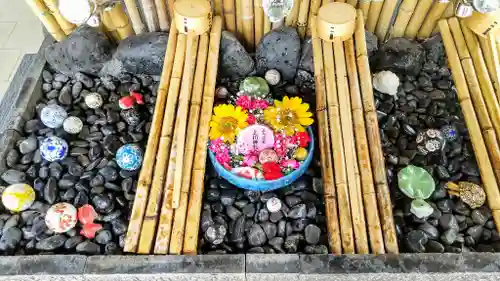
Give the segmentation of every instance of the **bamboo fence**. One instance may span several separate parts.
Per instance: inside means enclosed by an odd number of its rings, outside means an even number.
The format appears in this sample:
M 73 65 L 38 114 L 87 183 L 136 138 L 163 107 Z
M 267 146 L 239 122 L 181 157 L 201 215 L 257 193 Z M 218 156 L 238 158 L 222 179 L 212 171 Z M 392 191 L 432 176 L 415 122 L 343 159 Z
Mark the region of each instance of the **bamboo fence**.
M 375 31 L 375 35 L 382 40 L 384 40 L 390 27 L 392 17 L 394 13 L 398 0 L 385 0 L 377 23 Z
M 155 0 L 154 4 L 155 4 L 157 15 L 159 26 L 159 30 L 164 31 L 168 31 L 170 27 L 169 22 L 168 9 L 167 4 L 165 0 Z
M 147 26 L 149 32 L 159 31 L 158 22 L 158 15 L 154 0 L 141 0 L 141 4 L 143 13 Z
M 140 13 L 137 5 L 136 0 L 124 0 L 125 5 L 127 9 L 128 14 L 132 23 L 133 28 L 136 34 L 141 34 L 145 32 L 146 32 L 146 27 L 142 21 Z
M 56 21 L 64 32 L 67 35 L 72 34 L 71 33 L 76 27 L 77 26 L 72 23 L 71 23 L 64 18 L 61 14 L 58 7 L 58 2 L 55 0 L 44 0 L 45 6 L 49 9 Z
M 134 35 L 134 31 L 130 23 L 129 19 L 123 9 L 123 3 L 115 3 L 110 6 L 105 8 L 101 14 L 102 18 L 107 18 L 109 24 L 111 28 L 115 30 L 118 36 L 119 40 L 124 39 L 132 35 Z M 103 23 L 106 29 L 107 25 L 106 24 L 103 19 Z
M 67 36 L 55 18 L 42 0 L 25 0 L 28 5 L 32 9 L 33 13 L 37 16 L 47 30 L 53 37 L 55 40 L 60 41 L 66 38 Z

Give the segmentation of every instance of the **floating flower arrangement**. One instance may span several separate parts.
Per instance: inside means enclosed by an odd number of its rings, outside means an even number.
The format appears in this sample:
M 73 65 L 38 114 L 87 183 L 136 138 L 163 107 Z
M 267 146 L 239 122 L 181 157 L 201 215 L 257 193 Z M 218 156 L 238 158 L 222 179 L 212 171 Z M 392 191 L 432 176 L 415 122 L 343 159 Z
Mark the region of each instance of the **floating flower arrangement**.
M 257 90 L 245 91 L 240 86 L 240 91 L 232 104 L 222 104 L 215 107 L 210 124 L 210 138 L 209 149 L 215 156 L 216 162 L 233 174 L 246 179 L 257 180 L 276 180 L 286 176 L 301 167 L 309 154 L 309 147 L 311 140 L 310 132 L 306 129 L 313 124 L 312 114 L 309 110 L 309 104 L 305 103 L 298 97 L 284 97 L 282 101 L 265 98 L 266 94 Z M 251 77 L 252 80 L 261 79 L 266 83 L 264 79 L 257 77 Z M 243 85 L 249 81 L 243 81 Z

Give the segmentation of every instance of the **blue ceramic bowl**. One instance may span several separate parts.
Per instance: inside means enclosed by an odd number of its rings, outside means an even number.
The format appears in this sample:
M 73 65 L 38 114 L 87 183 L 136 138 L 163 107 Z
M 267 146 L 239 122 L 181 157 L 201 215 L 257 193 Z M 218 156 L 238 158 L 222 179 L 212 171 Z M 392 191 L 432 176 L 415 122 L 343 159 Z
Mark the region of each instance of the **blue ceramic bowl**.
M 227 170 L 221 165 L 216 161 L 215 154 L 209 150 L 209 154 L 210 160 L 216 171 L 217 171 L 218 175 L 237 187 L 248 190 L 257 191 L 268 191 L 278 189 L 289 185 L 295 181 L 305 173 L 309 166 L 312 160 L 314 152 L 314 138 L 313 133 L 310 127 L 307 130 L 310 136 L 311 142 L 310 140 L 308 151 L 308 155 L 302 165 L 298 169 L 287 175 L 279 179 L 266 181 L 267 180 L 252 180 L 241 177 L 234 174 Z

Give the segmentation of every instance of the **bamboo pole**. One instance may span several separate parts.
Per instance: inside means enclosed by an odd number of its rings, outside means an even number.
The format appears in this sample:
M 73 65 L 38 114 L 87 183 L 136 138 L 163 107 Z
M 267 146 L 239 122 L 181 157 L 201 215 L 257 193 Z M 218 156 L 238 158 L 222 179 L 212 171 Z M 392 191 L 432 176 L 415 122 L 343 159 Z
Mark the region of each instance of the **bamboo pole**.
M 308 16 L 309 9 L 311 0 L 300 0 L 299 12 L 297 22 L 297 30 L 300 37 L 302 39 L 305 37 L 307 28 Z
M 378 22 L 379 18 L 383 5 L 384 0 L 373 0 L 370 5 L 367 22 L 366 21 L 366 26 L 367 30 L 373 33 L 374 33 Z M 378 38 L 381 40 L 383 39 Z
M 493 67 L 494 65 L 493 70 L 492 79 L 493 79 L 498 82 L 496 83 L 500 85 L 500 60 L 499 56 L 500 56 L 498 49 L 499 49 L 496 43 L 496 39 L 494 34 L 490 32 L 490 35 L 488 39 L 491 52 L 491 56 Z M 500 95 L 500 89 L 497 89 L 497 94 Z
M 394 12 L 395 11 L 398 0 L 385 0 L 379 17 L 375 32 L 376 36 L 382 40 L 384 40 L 386 37 Z
M 253 49 L 255 45 L 254 30 L 254 17 L 253 12 L 254 14 L 253 1 L 255 0 L 239 0 L 243 2 L 242 3 L 243 28 L 243 34 L 245 39 L 245 43 L 247 47 L 247 50 L 251 50 Z
M 175 0 L 167 0 L 167 4 L 168 14 L 171 21 L 173 22 L 175 18 L 174 6 Z
M 156 8 L 158 21 L 159 23 L 159 29 L 162 31 L 169 31 L 169 25 L 168 10 L 166 0 L 155 0 L 154 4 Z
M 391 32 L 391 37 L 403 37 L 405 33 L 405 31 L 411 18 L 416 6 L 417 6 L 418 0 L 403 0 L 402 4 L 400 5 L 398 13 L 393 28 Z
M 471 101 L 469 92 L 466 81 L 466 78 L 461 66 L 459 55 L 454 43 L 453 38 L 446 20 L 440 20 L 439 25 L 449 64 L 452 71 L 452 75 L 457 89 L 457 96 L 463 112 L 464 117 L 469 133 L 479 168 L 484 189 L 487 196 L 488 205 L 492 211 L 493 217 L 498 230 L 500 230 L 500 193 L 493 169 L 492 167 L 478 121 Z
M 146 27 L 142 21 L 136 2 L 136 0 L 124 0 L 128 13 L 129 16 L 132 23 L 133 28 L 136 34 L 141 34 L 145 32 L 146 32 Z
M 497 99 L 499 99 L 500 101 L 500 84 L 498 80 L 497 79 L 497 75 L 495 74 L 496 70 L 493 53 L 488 39 L 484 37 L 478 35 L 478 39 L 480 43 L 484 58 L 485 58 L 487 68 L 488 68 L 489 75 L 497 94 Z
M 65 33 L 57 22 L 53 15 L 51 14 L 49 10 L 45 5 L 42 0 L 26 0 L 26 2 L 47 30 L 53 37 L 55 40 L 60 41 L 67 37 Z
M 497 136 L 498 138 L 500 135 L 500 107 L 499 102 L 495 94 L 493 85 L 489 77 L 488 72 L 484 58 L 477 38 L 471 30 L 465 25 L 464 21 L 460 21 L 461 28 L 463 32 L 467 46 L 471 55 L 474 66 L 479 82 L 483 96 L 486 105 Z
M 325 208 L 327 219 L 327 229 L 328 233 L 330 250 L 335 254 L 342 254 L 341 241 L 340 233 L 342 228 L 339 225 L 339 218 L 337 210 L 337 200 L 335 186 L 334 184 L 335 180 L 333 174 L 332 153 L 330 149 L 330 138 L 328 126 L 328 109 L 326 103 L 326 96 L 324 71 L 323 64 L 322 43 L 320 38 L 318 38 L 316 24 L 316 18 L 311 19 L 312 43 L 314 62 L 316 93 L 316 112 L 318 123 L 318 129 L 322 175 L 323 177 Z
M 121 39 L 119 34 L 115 27 L 111 18 L 111 15 L 105 10 L 104 10 L 101 15 L 101 19 L 107 35 L 110 39 L 111 40 L 116 43 L 120 41 Z
M 71 33 L 76 27 L 76 25 L 66 20 L 61 14 L 58 7 L 58 3 L 57 0 L 44 0 L 45 6 L 49 9 L 56 21 L 64 32 L 67 35 L 72 34 Z
M 154 1 L 152 0 L 141 0 L 141 2 L 143 13 L 148 29 L 149 32 L 153 32 L 158 31 L 158 17 Z
M 442 16 L 443 19 L 446 19 L 455 16 L 455 6 L 453 2 L 451 2 L 447 7 L 445 11 Z M 436 28 L 440 28 L 437 26 L 437 22 L 436 24 Z
M 218 65 L 221 34 L 221 18 L 217 16 L 214 19 L 210 36 L 210 40 L 208 54 L 203 93 L 203 100 L 200 117 L 198 133 L 191 180 L 191 189 L 189 195 L 189 201 L 183 249 L 183 254 L 196 254 L 198 245 L 198 238 L 204 183 L 205 169 L 207 153 L 207 147 L 209 128 L 207 125 L 210 121 L 213 107 L 215 87 Z
M 295 27 L 297 26 L 297 22 L 299 13 L 299 8 L 301 1 L 302 0 L 293 0 L 293 5 L 291 10 L 288 16 L 286 17 L 285 22 L 286 26 Z
M 264 18 L 265 16 L 264 11 L 262 5 L 262 0 L 254 0 L 254 12 L 255 16 L 254 23 L 255 40 L 254 48 L 256 49 L 263 35 L 264 29 Z
M 153 170 L 158 147 L 159 146 L 160 130 L 163 120 L 163 114 L 167 97 L 167 90 L 169 89 L 171 76 L 173 69 L 172 61 L 178 61 L 182 55 L 176 56 L 176 53 L 183 53 L 182 44 L 178 42 L 175 26 L 169 34 L 168 45 L 166 51 L 162 73 L 151 127 L 153 129 L 149 135 L 145 154 L 137 188 L 136 196 L 132 210 L 131 217 L 125 242 L 124 252 L 136 252 L 142 221 L 144 214 L 150 186 L 152 182 Z
M 410 39 L 415 39 L 419 30 L 420 30 L 422 24 L 426 17 L 428 12 L 432 5 L 433 1 L 434 0 L 419 0 L 417 5 L 411 18 L 410 21 L 407 26 L 405 32 L 405 37 L 409 38 Z
M 244 0 L 235 0 L 236 12 L 236 28 L 237 32 L 236 36 L 241 40 L 243 40 L 245 39 L 244 35 L 243 26 L 243 5 L 242 1 Z M 246 46 L 246 42 L 243 43 L 245 43 L 244 45 Z
M 122 3 L 116 3 L 106 9 L 105 8 L 105 13 L 109 14 L 112 22 L 120 38 L 120 39 L 124 39 L 132 35 L 134 35 L 134 31 L 125 12 L 124 12 Z
M 449 2 L 441 1 L 436 1 L 432 6 L 427 14 L 423 23 L 417 35 L 418 39 L 422 40 L 429 37 L 436 26 L 439 19 L 441 19 L 445 11 L 449 5 L 450 3 Z
M 271 29 L 271 23 L 268 17 L 266 16 L 264 16 L 264 26 L 263 35 L 267 34 Z
M 500 150 L 497 137 L 494 131 L 493 126 L 484 101 L 472 60 L 469 52 L 457 18 L 453 17 L 448 20 L 448 24 L 454 40 L 456 48 L 458 52 L 461 63 L 462 69 L 466 77 L 466 81 L 468 85 L 469 91 L 481 130 L 482 130 L 484 140 L 486 145 L 487 145 L 491 163 L 498 180 L 500 181 Z
M 190 104 L 188 129 L 187 130 L 187 138 L 184 153 L 184 164 L 182 172 L 182 182 L 180 206 L 175 211 L 169 254 L 180 254 L 182 251 L 183 244 L 189 193 L 190 189 L 192 172 L 195 150 L 197 134 L 199 123 L 201 105 L 205 75 L 209 41 L 208 32 L 200 36 L 195 77 L 194 80 L 193 91 Z
M 310 6 L 308 18 L 309 20 L 308 19 L 307 35 L 310 36 L 311 34 L 311 28 L 312 20 L 310 20 L 318 14 L 318 11 L 321 6 L 322 0 L 310 0 Z
M 373 176 L 372 171 L 364 118 L 363 113 L 363 109 L 356 62 L 356 57 L 353 39 L 351 38 L 344 42 L 346 55 L 347 71 L 349 79 L 351 99 L 351 106 L 353 118 L 353 123 L 358 163 L 361 168 L 361 182 L 362 192 L 368 231 L 370 240 L 370 249 L 375 254 L 383 254 L 385 251 L 382 232 L 380 226 L 381 224 L 377 209 L 377 203 L 373 181 Z M 357 28 L 364 28 L 364 26 L 360 26 L 357 20 Z
M 236 30 L 235 6 L 234 0 L 223 0 L 223 5 L 224 23 L 225 29 L 230 32 L 234 33 Z
M 371 0 L 360 0 L 358 5 L 360 10 L 362 10 L 363 14 L 364 20 L 367 21 L 369 15 L 369 11 L 371 2 Z
M 223 5 L 222 0 L 213 0 L 215 16 L 216 15 L 222 16 L 220 17 L 223 18 Z
M 385 163 L 380 140 L 380 134 L 375 104 L 373 97 L 373 90 L 370 69 L 368 59 L 365 32 L 364 28 L 356 28 L 355 33 L 355 42 L 358 71 L 365 115 L 366 129 L 370 151 L 374 179 L 380 216 L 382 223 L 382 232 L 384 236 L 384 241 L 387 253 L 397 254 L 399 252 L 392 209 L 392 205 L 386 176 Z M 358 27 L 365 25 L 361 16 L 361 11 L 358 11 L 357 22 Z
M 346 2 L 351 5 L 355 8 L 357 8 L 358 2 L 358 0 L 347 0 Z

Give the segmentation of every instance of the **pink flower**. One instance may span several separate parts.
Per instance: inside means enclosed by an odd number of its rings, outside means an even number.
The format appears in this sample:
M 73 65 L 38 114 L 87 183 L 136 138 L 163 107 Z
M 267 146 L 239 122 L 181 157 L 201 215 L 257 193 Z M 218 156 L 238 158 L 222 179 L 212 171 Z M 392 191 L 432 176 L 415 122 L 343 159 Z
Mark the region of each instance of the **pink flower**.
M 236 105 L 241 107 L 247 110 L 253 109 L 252 108 L 252 102 L 250 97 L 246 96 L 243 95 L 243 96 L 238 97 L 237 101 L 236 99 Z
M 256 123 L 256 119 L 254 115 L 250 114 L 248 114 L 247 123 L 250 125 L 252 125 Z
M 252 167 L 253 166 L 257 163 L 258 159 L 258 157 L 257 156 L 253 154 L 249 154 L 249 155 L 244 156 L 243 165 L 246 166 Z
M 269 105 L 267 101 L 260 99 L 254 99 L 252 103 L 252 109 L 266 109 Z
M 230 167 L 231 158 L 228 151 L 226 150 L 224 150 L 217 153 L 216 154 L 216 159 L 218 163 L 219 163 L 225 167 L 229 166 Z
M 274 149 L 278 155 L 278 156 L 283 157 L 286 155 L 287 149 L 287 144 L 286 137 L 282 134 L 276 134 L 275 137 Z
M 287 168 L 298 169 L 300 165 L 298 161 L 291 159 L 293 160 L 285 160 L 281 161 L 280 165 L 283 167 Z
M 210 144 L 209 149 L 213 152 L 217 154 L 218 153 L 224 150 L 227 150 L 227 148 L 224 142 L 221 138 L 217 138 L 216 140 L 212 140 Z

